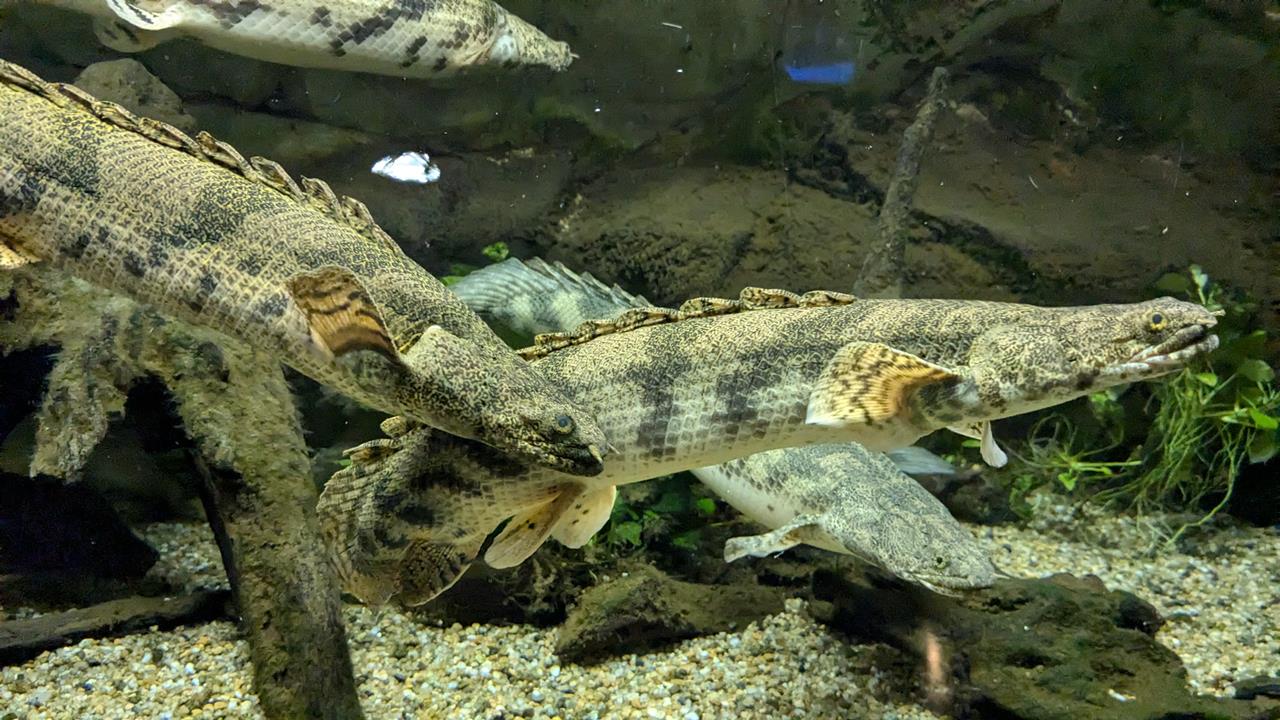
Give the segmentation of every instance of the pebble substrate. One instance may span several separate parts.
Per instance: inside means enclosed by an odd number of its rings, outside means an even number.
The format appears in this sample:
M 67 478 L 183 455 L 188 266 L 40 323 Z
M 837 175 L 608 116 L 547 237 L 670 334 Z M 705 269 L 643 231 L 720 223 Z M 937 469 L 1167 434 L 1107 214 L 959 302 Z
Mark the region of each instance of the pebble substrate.
M 376 617 L 364 607 L 347 607 L 346 614 L 362 700 L 370 720 L 425 717 L 475 718 L 518 717 L 605 718 L 934 718 L 895 689 L 902 683 L 876 667 L 871 647 L 851 645 L 809 617 L 801 600 L 792 600 L 785 612 L 740 630 L 687 641 L 665 651 L 619 657 L 594 665 L 560 664 L 554 653 L 555 630 L 516 626 L 432 627 L 391 609 Z M 1157 638 L 1178 653 L 1187 665 L 1191 686 L 1202 692 L 1229 695 L 1236 681 L 1280 668 L 1280 533 L 1267 529 L 1215 526 L 1196 542 L 1195 555 L 1169 551 L 1147 555 L 1165 518 L 1138 519 L 1058 504 L 1043 505 L 1031 525 L 973 529 L 1001 567 L 1014 575 L 1041 576 L 1057 572 L 1094 573 L 1111 588 L 1126 589 L 1150 601 L 1169 619 Z M 216 623 L 81 643 L 0 671 L 0 713 L 23 718 L 259 718 L 258 703 L 250 688 L 247 647 L 230 623 Z M 144 532 L 164 558 L 153 571 L 191 590 L 225 584 L 212 537 L 204 526 L 158 524 Z M 3 608 L 0 616 L 30 616 L 29 609 Z

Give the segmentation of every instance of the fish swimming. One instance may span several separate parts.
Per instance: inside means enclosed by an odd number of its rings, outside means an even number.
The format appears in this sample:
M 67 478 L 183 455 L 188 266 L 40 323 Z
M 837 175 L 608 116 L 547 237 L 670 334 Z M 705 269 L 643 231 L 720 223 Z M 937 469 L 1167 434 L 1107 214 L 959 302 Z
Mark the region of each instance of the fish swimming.
M 1217 346 L 1214 314 L 1200 306 L 1167 298 L 1135 304 L 1062 307 L 952 300 L 862 300 L 819 290 L 803 295 L 748 287 L 736 300 L 697 298 L 676 309 L 631 309 L 612 320 L 587 322 L 570 333 L 539 336 L 523 353 L 544 377 L 565 389 L 577 404 L 593 410 L 613 449 L 602 474 L 585 480 L 530 466 L 479 444 L 445 436 L 394 418 L 383 424 L 389 436 L 349 450 L 352 464 L 332 477 L 319 506 L 322 528 L 346 588 L 368 602 L 422 603 L 447 588 L 478 555 L 488 535 L 509 519 L 483 555 L 492 567 L 520 564 L 550 536 L 571 547 L 582 546 L 607 520 L 618 486 L 782 447 L 856 440 L 873 451 L 905 446 L 935 429 L 965 428 L 1062 402 L 1109 386 L 1163 376 Z
M 725 545 L 725 560 L 774 554 L 801 543 L 857 557 L 894 575 L 943 593 L 992 585 L 996 571 L 984 549 L 964 527 L 952 517 L 944 505 L 907 474 L 955 474 L 955 469 L 938 457 L 916 446 L 884 454 L 871 452 L 854 442 L 777 449 L 755 454 L 718 465 L 691 469 L 691 473 L 731 506 L 772 531 L 756 536 L 731 538 Z M 577 274 L 557 262 L 554 266 L 536 258 L 525 263 L 513 258 L 473 272 L 450 287 L 470 307 L 517 332 L 529 335 L 574 327 L 589 319 L 613 317 L 629 308 L 647 306 L 651 303 L 616 286 L 607 287 L 588 274 Z
M 220 3 L 197 0 L 39 0 L 48 4 L 93 16 L 95 33 L 104 45 L 121 52 L 138 52 L 181 36 L 228 53 L 287 65 L 414 78 L 446 76 L 462 69 L 488 65 L 506 67 L 529 65 L 565 70 L 574 58 L 566 43 L 558 42 L 490 0 L 228 0 Z
M 296 183 L 278 164 L 259 158 L 245 159 L 231 147 L 204 133 L 192 138 L 171 127 L 95 99 L 70 86 L 47 83 L 15 64 L 0 61 L 0 271 L 41 262 L 185 320 L 268 350 L 293 368 L 374 408 L 411 417 L 445 431 L 492 444 L 534 462 L 579 475 L 600 472 L 605 439 L 597 423 L 516 355 L 470 310 L 431 275 L 405 255 L 358 201 L 337 197 L 326 184 L 308 178 Z

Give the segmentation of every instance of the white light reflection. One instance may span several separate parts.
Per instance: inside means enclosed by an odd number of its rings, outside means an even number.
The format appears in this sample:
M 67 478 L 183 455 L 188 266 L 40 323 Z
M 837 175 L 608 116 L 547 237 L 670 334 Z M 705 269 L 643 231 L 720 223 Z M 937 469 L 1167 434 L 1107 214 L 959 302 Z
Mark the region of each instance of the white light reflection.
M 373 173 L 397 181 L 416 184 L 427 184 L 439 180 L 441 173 L 439 167 L 432 163 L 428 154 L 421 152 L 404 152 L 397 155 L 390 155 L 382 158 L 374 163 L 371 169 Z

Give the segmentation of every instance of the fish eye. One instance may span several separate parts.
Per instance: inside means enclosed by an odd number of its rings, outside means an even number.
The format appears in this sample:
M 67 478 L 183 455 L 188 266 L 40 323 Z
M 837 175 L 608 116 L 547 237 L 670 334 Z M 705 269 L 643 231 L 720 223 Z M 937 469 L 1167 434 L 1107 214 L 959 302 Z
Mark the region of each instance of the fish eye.
M 936 567 L 940 569 L 946 565 L 946 559 L 942 556 L 935 556 L 934 562 Z
M 562 414 L 555 417 L 556 428 L 559 432 L 567 434 L 573 431 L 574 427 L 574 421 L 568 415 Z
M 1154 312 L 1151 316 L 1149 322 L 1149 326 L 1151 330 L 1156 331 L 1162 330 L 1166 324 L 1166 318 L 1161 312 Z

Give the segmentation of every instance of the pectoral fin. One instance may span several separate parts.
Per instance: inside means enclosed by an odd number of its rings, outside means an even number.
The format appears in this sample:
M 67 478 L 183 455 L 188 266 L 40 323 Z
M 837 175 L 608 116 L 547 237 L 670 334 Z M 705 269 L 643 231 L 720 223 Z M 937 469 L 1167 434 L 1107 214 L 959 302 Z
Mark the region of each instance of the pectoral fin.
M 336 266 L 326 266 L 316 270 L 291 276 L 286 282 L 289 293 L 306 320 L 313 342 L 320 351 L 332 357 L 337 357 L 360 350 L 370 350 L 400 362 L 400 357 L 380 311 L 357 277 L 347 269 Z
M 14 270 L 33 263 L 38 262 L 38 259 L 24 253 L 18 248 L 6 242 L 4 236 L 0 234 L 0 270 Z
M 137 53 L 151 48 L 175 36 L 176 32 L 166 31 L 152 31 L 141 29 L 125 21 L 113 19 L 95 18 L 93 22 L 93 30 L 95 35 L 104 46 L 122 53 Z
M 961 379 L 956 373 L 915 356 L 878 343 L 852 342 L 840 349 L 823 370 L 810 396 L 806 423 L 838 427 L 881 424 L 900 418 L 912 393 L 928 384 Z
M 478 553 L 483 540 L 483 535 L 457 543 L 420 540 L 411 542 L 406 548 L 400 564 L 397 599 L 406 606 L 420 605 L 434 598 L 452 586 L 471 565 Z
M 992 467 L 1002 467 L 1008 462 L 1008 456 L 998 445 L 994 439 L 991 421 L 981 421 L 970 425 L 960 426 L 949 426 L 951 431 L 966 437 L 980 440 L 980 450 L 983 460 Z
M 763 557 L 782 552 L 797 545 L 809 542 L 815 532 L 822 532 L 815 517 L 801 514 L 785 525 L 772 531 L 758 535 L 731 538 L 726 541 L 724 549 L 724 562 L 732 562 L 743 557 Z
M 136 28 L 152 31 L 163 30 L 174 27 L 181 23 L 182 17 L 180 5 L 174 4 L 157 13 L 145 9 L 125 0 L 106 0 L 107 7 L 122 21 Z
M 551 500 L 528 510 L 512 518 L 486 551 L 484 558 L 486 563 L 495 568 L 504 568 L 516 566 L 525 560 L 543 544 L 564 513 L 583 494 L 580 487 L 574 486 L 565 489 Z
M 607 521 L 611 514 L 617 494 L 616 486 L 611 485 L 607 488 L 590 491 L 579 496 L 563 515 L 553 530 L 553 537 L 568 548 L 581 548 Z

